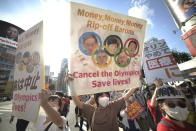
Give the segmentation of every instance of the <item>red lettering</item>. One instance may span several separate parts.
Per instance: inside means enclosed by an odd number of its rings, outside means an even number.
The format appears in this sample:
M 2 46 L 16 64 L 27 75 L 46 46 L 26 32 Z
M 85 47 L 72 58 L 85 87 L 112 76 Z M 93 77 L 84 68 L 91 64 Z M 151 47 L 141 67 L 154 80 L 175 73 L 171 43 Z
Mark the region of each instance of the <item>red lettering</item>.
M 98 81 L 94 80 L 93 82 L 92 80 L 92 86 L 93 88 L 100 87 L 111 86 L 111 82 L 109 81 Z

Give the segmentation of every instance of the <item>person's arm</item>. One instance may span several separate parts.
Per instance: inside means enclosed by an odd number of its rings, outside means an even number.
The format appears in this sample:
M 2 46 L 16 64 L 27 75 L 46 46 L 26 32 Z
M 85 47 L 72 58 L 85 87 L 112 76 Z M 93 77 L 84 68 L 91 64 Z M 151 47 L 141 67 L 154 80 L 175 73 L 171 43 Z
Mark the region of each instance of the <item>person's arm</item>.
M 157 107 L 157 100 L 156 102 L 157 90 L 159 88 L 155 88 L 155 90 L 151 99 L 151 101 L 150 106 L 153 107 Z
M 154 81 L 154 83 L 156 86 L 153 96 L 152 95 L 150 106 L 152 107 L 156 107 L 157 105 L 156 97 L 157 95 L 157 89 L 162 86 L 163 86 L 163 82 L 161 78 L 156 78 Z
M 90 98 L 86 103 L 92 105 L 94 105 L 96 103 L 94 97 L 92 95 Z
M 133 93 L 134 95 L 134 92 L 140 88 L 137 87 L 135 88 L 128 89 L 130 90 L 123 96 L 122 96 L 126 102 Z
M 83 108 L 84 103 L 79 100 L 81 99 L 77 96 L 72 96 L 72 98 L 77 107 L 81 109 Z M 72 80 L 73 80 L 72 75 L 70 74 L 66 76 L 65 75 L 64 82 L 67 83 Z
M 56 111 L 49 105 L 48 100 L 49 95 L 47 90 L 43 89 L 42 90 L 42 91 L 40 95 L 40 97 L 41 103 L 40 103 L 45 112 L 49 118 L 53 123 L 59 127 L 63 127 L 64 123 L 64 122 L 59 113 Z
M 80 101 L 79 96 L 72 96 L 72 98 L 74 102 L 78 108 L 83 109 L 84 103 Z

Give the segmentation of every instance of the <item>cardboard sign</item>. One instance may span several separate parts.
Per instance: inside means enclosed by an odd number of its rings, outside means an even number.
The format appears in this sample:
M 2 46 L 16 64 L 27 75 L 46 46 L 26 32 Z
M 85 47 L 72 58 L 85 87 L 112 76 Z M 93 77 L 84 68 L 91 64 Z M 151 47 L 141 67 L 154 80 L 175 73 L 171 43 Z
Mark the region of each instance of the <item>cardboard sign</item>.
M 153 83 L 156 78 L 159 78 L 163 80 L 163 82 L 176 81 L 183 80 L 183 78 L 179 69 L 174 58 L 173 57 L 171 52 L 165 41 L 163 40 L 161 40 L 153 39 L 144 44 L 144 63 L 143 61 L 145 76 L 147 83 Z
M 14 115 L 18 118 L 24 119 L 30 121 L 35 122 L 38 114 L 39 108 L 39 94 L 41 91 L 41 89 L 44 85 L 44 77 L 43 52 L 42 48 L 43 44 L 43 24 L 41 21 L 40 23 L 36 25 L 30 29 L 20 35 L 19 36 L 18 41 L 18 45 L 16 53 L 15 70 L 14 75 L 13 98 L 12 111 Z
M 71 46 L 72 50 L 70 66 L 70 70 L 73 75 L 74 80 L 71 84 L 72 95 L 76 94 L 80 95 L 89 94 L 108 91 L 120 90 L 139 86 L 140 84 L 139 78 L 141 66 L 141 58 L 143 47 L 144 38 L 146 27 L 146 21 L 141 19 L 136 18 L 120 14 L 94 7 L 76 3 L 71 2 Z
M 139 102 L 135 100 L 136 101 L 132 101 L 134 102 L 128 104 L 126 108 L 127 109 L 126 112 L 129 117 L 133 120 L 134 119 L 141 113 L 145 110 L 144 109 Z

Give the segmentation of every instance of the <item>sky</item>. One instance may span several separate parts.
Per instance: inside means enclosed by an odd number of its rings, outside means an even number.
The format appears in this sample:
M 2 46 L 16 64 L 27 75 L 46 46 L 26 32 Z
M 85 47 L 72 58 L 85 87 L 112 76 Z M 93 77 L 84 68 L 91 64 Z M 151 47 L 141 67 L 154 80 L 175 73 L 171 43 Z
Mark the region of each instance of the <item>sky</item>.
M 145 37 L 145 40 L 148 40 L 153 37 L 160 39 L 165 39 L 166 42 L 171 49 L 175 49 L 179 51 L 189 52 L 184 42 L 181 38 L 182 33 L 176 26 L 173 19 L 170 15 L 168 10 L 164 4 L 163 0 L 71 0 L 73 1 L 90 5 L 108 10 L 122 14 L 142 18 L 148 21 L 147 29 Z M 44 19 L 52 21 L 48 23 L 48 27 L 52 27 L 47 31 L 48 36 L 55 35 L 50 30 L 55 31 L 56 28 L 50 25 L 57 22 L 57 28 L 60 23 L 66 22 L 66 20 L 62 14 L 64 11 L 66 15 L 66 6 L 63 4 L 68 0 L 0 0 L 0 20 L 6 21 L 16 25 L 21 28 L 25 30 L 29 29 L 36 24 Z M 55 48 L 59 52 L 54 52 L 54 46 L 52 43 L 50 47 L 48 45 L 46 53 L 48 59 L 46 63 L 47 64 L 51 65 L 51 71 L 56 72 L 60 72 L 56 70 L 59 70 L 61 61 L 66 56 L 62 56 L 62 55 L 54 57 L 55 53 L 57 54 L 67 47 L 64 45 L 60 45 Z M 62 42 L 56 40 L 48 39 L 48 41 L 58 43 Z M 60 19 L 62 18 L 62 21 L 55 21 L 55 19 Z M 176 33 L 172 33 L 175 29 Z M 61 12 L 61 14 L 58 13 Z

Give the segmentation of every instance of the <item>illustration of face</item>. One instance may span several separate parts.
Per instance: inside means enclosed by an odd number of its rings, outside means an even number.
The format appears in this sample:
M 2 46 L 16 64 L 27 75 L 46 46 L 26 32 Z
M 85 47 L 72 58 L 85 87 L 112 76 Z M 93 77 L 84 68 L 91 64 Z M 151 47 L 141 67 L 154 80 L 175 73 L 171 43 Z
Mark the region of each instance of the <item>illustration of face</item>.
M 38 65 L 40 61 L 40 56 L 38 52 L 34 52 L 33 56 L 32 57 L 32 62 L 34 65 Z
M 21 63 L 22 59 L 22 53 L 20 51 L 16 56 L 15 60 L 17 64 Z
M 134 54 L 137 48 L 137 44 L 133 41 L 131 41 L 128 46 L 128 50 L 129 50 L 131 54 Z
M 97 55 L 96 57 L 97 63 L 97 64 L 102 66 L 107 64 L 108 57 L 106 53 L 104 51 L 100 51 Z
M 111 54 L 115 54 L 117 52 L 118 48 L 118 43 L 111 43 L 109 46 L 109 51 Z
M 87 37 L 83 42 L 83 45 L 86 51 L 92 54 L 94 50 L 98 47 L 97 39 L 92 36 Z
M 128 63 L 127 58 L 127 56 L 123 50 L 119 55 L 118 58 L 118 62 L 120 65 L 124 65 Z
M 183 8 L 187 9 L 193 7 L 195 3 L 194 0 L 184 0 L 183 4 Z
M 15 27 L 10 26 L 7 30 L 6 33 L 8 38 L 14 40 L 16 40 L 18 36 L 19 32 L 18 31 Z
M 31 59 L 30 57 L 31 57 L 29 52 L 25 52 L 23 56 L 23 61 L 24 65 L 28 65 Z
M 34 70 L 34 65 L 31 63 L 29 63 L 26 67 L 27 72 L 30 73 Z

